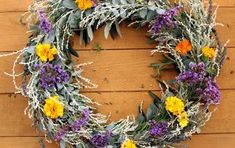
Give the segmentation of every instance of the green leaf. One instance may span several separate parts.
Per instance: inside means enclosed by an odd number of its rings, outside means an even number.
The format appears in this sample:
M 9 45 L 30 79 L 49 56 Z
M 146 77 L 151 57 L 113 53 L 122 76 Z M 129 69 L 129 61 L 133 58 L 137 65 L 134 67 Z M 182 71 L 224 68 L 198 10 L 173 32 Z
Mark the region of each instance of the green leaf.
M 135 4 L 136 2 L 136 0 L 129 0 L 127 1 L 131 4 Z
M 148 10 L 146 9 L 141 9 L 143 10 L 139 11 L 139 14 L 141 18 L 145 19 L 145 18 L 147 15 Z
M 78 144 L 77 143 L 76 148 L 82 148 L 84 147 L 80 144 Z
M 146 17 L 147 21 L 149 21 L 149 22 L 153 20 L 156 14 L 156 12 L 151 10 L 149 11 L 148 11 L 147 15 L 147 19 Z
M 93 32 L 91 26 L 89 26 L 87 27 L 87 31 L 88 37 L 91 39 L 89 40 L 93 40 Z
M 80 37 L 80 43 L 81 45 L 83 41 L 85 43 L 85 47 L 90 41 L 90 37 L 89 39 L 87 31 L 85 28 L 83 31 L 82 29 L 79 33 Z
M 148 8 L 150 10 L 155 11 L 157 7 L 154 5 L 149 5 Z
M 119 36 L 122 37 L 122 36 L 119 25 L 117 21 L 115 21 L 115 24 L 116 30 Z
M 27 52 L 33 54 L 35 53 L 35 46 L 30 46 L 27 48 Z
M 108 38 L 109 34 L 109 33 L 111 29 L 112 24 L 111 23 L 107 23 L 104 29 L 104 35 L 106 39 Z
M 60 28 L 64 28 L 64 27 L 68 20 L 69 16 L 68 16 L 61 18 L 58 22 L 58 28 Z M 56 29 L 58 30 L 60 29 Z M 60 33 L 60 32 L 59 31 L 59 33 Z
M 79 28 L 79 23 L 81 15 L 81 11 L 79 10 L 78 9 L 75 13 L 71 13 L 68 19 L 68 22 L 71 28 Z
M 112 0 L 112 4 L 119 5 L 119 0 Z
M 142 123 L 146 121 L 145 116 L 144 118 L 143 114 L 139 114 L 136 120 L 138 124 L 139 123 Z
M 69 47 L 68 50 L 70 53 L 76 57 L 79 57 L 79 53 L 78 55 L 77 50 L 76 52 L 73 48 Z
M 72 9 L 77 9 L 78 8 L 74 0 L 63 0 L 62 4 L 65 8 Z
M 112 24 L 110 32 L 111 34 L 112 39 L 116 39 L 114 38 L 118 37 L 118 32 L 117 32 L 115 24 Z
M 164 14 L 166 10 L 158 8 L 157 8 L 156 12 L 159 14 Z
M 62 139 L 60 142 L 60 148 L 66 148 L 66 144 Z
M 155 105 L 160 104 L 162 103 L 161 98 L 160 98 L 155 94 L 151 91 L 148 92 L 148 93 L 153 100 L 154 104 L 157 104 Z
M 161 81 L 162 80 L 157 79 L 157 81 L 161 86 L 164 90 L 165 89 L 167 88 L 166 84 Z
M 40 30 L 38 25 L 31 25 L 29 29 L 30 32 L 39 32 Z
M 127 4 L 127 1 L 125 0 L 120 0 L 121 4 Z
M 123 18 L 126 18 L 127 13 L 125 9 L 121 8 L 119 12 L 120 13 L 122 14 L 120 15 L 122 19 Z
M 138 123 L 144 123 L 146 120 L 146 116 L 143 111 L 140 105 L 138 108 L 139 112 L 139 114 L 136 120 L 137 120 Z
M 112 130 L 115 126 L 115 125 L 111 123 L 112 124 L 109 124 L 106 128 L 107 131 Z
M 159 110 L 155 104 L 151 104 L 147 110 L 146 116 L 147 120 L 150 120 L 153 119 L 156 115 L 157 117 L 158 111 Z

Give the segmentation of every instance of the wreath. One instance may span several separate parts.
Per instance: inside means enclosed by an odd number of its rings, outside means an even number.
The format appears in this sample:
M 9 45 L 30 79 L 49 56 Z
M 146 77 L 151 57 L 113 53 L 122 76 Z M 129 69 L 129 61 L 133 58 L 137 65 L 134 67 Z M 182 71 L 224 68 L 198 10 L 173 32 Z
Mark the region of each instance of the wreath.
M 213 111 L 210 106 L 219 104 L 220 92 L 215 80 L 219 73 L 226 55 L 226 47 L 222 46 L 215 28 L 218 24 L 215 20 L 217 11 L 212 11 L 213 7 L 211 0 L 206 8 L 202 0 L 180 0 L 173 3 L 166 0 L 105 0 L 101 1 L 85 0 L 36 0 L 29 8 L 28 12 L 23 16 L 21 21 L 28 25 L 31 34 L 27 46 L 23 49 L 13 53 L 0 56 L 6 56 L 18 54 L 13 66 L 12 73 L 13 80 L 16 90 L 28 98 L 28 105 L 25 112 L 33 122 L 34 127 L 45 133 L 45 137 L 49 141 L 53 140 L 59 143 L 61 148 L 70 147 L 83 148 L 101 148 L 106 147 L 110 148 L 163 147 L 172 146 L 181 141 L 188 139 L 192 134 L 200 132 L 200 128 L 209 120 Z M 149 40 L 154 42 L 157 46 L 151 51 L 151 55 L 157 52 L 161 53 L 166 59 L 161 63 L 151 64 L 159 72 L 170 64 L 174 65 L 179 74 L 175 79 L 168 82 L 163 81 L 157 77 L 162 93 L 161 98 L 152 92 L 148 92 L 154 100 L 145 113 L 140 105 L 138 118 L 128 117 L 112 123 L 107 122 L 108 116 L 98 113 L 94 106 L 98 103 L 80 93 L 81 88 L 90 88 L 97 87 L 90 80 L 82 76 L 83 66 L 90 63 L 82 63 L 78 65 L 74 64 L 73 56 L 80 57 L 73 47 L 71 37 L 78 33 L 81 43 L 88 44 L 93 39 L 94 31 L 104 25 L 104 35 L 106 39 L 110 35 L 114 38 L 121 35 L 119 24 L 124 21 L 129 22 L 129 26 L 140 28 L 147 26 L 149 29 L 146 34 Z M 21 58 L 20 64 L 24 65 L 24 70 L 22 74 L 16 74 L 15 67 Z M 19 75 L 23 76 L 22 86 L 18 86 L 15 79 Z

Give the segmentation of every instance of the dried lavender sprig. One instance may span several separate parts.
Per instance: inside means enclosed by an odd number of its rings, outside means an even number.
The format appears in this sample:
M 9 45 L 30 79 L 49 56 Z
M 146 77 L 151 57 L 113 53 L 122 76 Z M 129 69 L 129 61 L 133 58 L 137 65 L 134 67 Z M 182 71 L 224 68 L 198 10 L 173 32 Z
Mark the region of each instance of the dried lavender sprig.
M 52 24 L 51 23 L 44 12 L 42 11 L 38 11 L 39 22 L 39 26 L 40 28 L 44 33 L 49 34 L 52 30 Z

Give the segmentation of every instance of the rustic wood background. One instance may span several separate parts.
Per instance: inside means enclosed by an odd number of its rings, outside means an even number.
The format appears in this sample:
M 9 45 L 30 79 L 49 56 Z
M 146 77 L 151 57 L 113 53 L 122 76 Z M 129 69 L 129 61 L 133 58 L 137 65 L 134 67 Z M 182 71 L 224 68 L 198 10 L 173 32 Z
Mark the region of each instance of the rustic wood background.
M 110 120 L 115 120 L 128 115 L 137 113 L 137 107 L 143 99 L 145 109 L 151 100 L 146 92 L 150 89 L 159 93 L 159 88 L 155 81 L 151 76 L 153 70 L 147 65 L 160 59 L 159 55 L 150 56 L 150 49 L 154 46 L 148 44 L 145 37 L 145 29 L 137 31 L 132 28 L 126 28 L 124 24 L 121 28 L 123 34 L 123 38 L 114 41 L 111 39 L 105 40 L 101 29 L 95 35 L 95 40 L 88 47 L 78 46 L 78 38 L 75 37 L 75 46 L 80 52 L 80 57 L 79 62 L 87 62 L 92 61 L 95 63 L 86 67 L 84 75 L 92 80 L 100 86 L 96 89 L 83 90 L 83 93 L 90 97 L 92 97 L 104 105 L 97 110 L 108 115 L 111 111 L 112 116 Z M 226 60 L 220 76 L 218 82 L 222 92 L 222 100 L 218 109 L 206 126 L 202 129 L 202 133 L 193 136 L 192 139 L 185 142 L 190 148 L 231 148 L 235 147 L 235 98 L 234 100 L 235 86 L 234 74 L 235 68 L 235 55 L 233 52 L 235 49 L 235 0 L 215 0 L 221 6 L 218 12 L 218 21 L 224 23 L 225 27 L 218 27 L 219 34 L 223 42 L 230 38 L 231 42 L 228 46 L 228 56 Z M 10 73 L 14 56 L 0 59 L 0 148 L 39 148 L 39 145 L 35 130 L 31 126 L 31 121 L 22 113 L 27 104 L 26 99 L 19 95 L 15 95 L 13 85 L 11 79 L 2 73 L 5 71 Z M 17 50 L 23 48 L 27 41 L 26 27 L 19 24 L 19 16 L 26 11 L 31 0 L 0 0 L 0 31 L 1 35 L 0 44 L 0 54 Z M 93 51 L 92 48 L 97 41 L 104 50 L 100 52 Z M 174 76 L 175 72 L 166 72 L 164 78 L 168 79 Z M 52 144 L 46 144 L 48 148 L 55 148 L 59 146 L 54 143 Z M 17 69 L 21 70 L 22 66 Z

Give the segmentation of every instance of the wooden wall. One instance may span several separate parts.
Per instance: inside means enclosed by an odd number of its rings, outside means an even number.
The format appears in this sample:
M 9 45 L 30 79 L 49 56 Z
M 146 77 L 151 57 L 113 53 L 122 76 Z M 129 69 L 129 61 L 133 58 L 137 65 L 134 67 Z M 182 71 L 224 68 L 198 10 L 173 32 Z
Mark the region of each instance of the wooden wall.
M 108 114 L 111 112 L 112 115 L 111 120 L 116 120 L 120 118 L 125 117 L 130 114 L 136 114 L 138 106 L 143 99 L 145 109 L 151 100 L 147 94 L 147 90 L 152 90 L 159 93 L 159 88 L 155 81 L 151 76 L 154 71 L 147 65 L 160 59 L 160 55 L 150 56 L 150 49 L 154 46 L 148 44 L 145 37 L 145 29 L 136 31 L 134 28 L 127 28 L 124 24 L 121 28 L 123 38 L 114 41 L 111 39 L 105 40 L 103 36 L 103 30 L 99 30 L 95 35 L 95 39 L 90 46 L 86 47 L 78 45 L 78 38 L 75 38 L 76 43 L 75 47 L 80 50 L 80 58 L 77 62 L 87 62 L 91 61 L 95 63 L 85 68 L 84 75 L 92 80 L 100 86 L 96 89 L 89 89 L 83 90 L 84 94 L 93 98 L 103 104 L 98 110 L 103 113 Z M 235 91 L 235 16 L 235 0 L 215 0 L 221 6 L 218 12 L 218 22 L 224 23 L 225 27 L 218 27 L 219 35 L 224 43 L 229 38 L 231 41 L 228 46 L 228 56 L 219 78 L 218 83 L 222 92 L 222 101 L 217 111 L 208 123 L 203 129 L 201 134 L 194 135 L 191 140 L 185 142 L 190 148 L 231 148 L 235 147 L 235 101 L 234 97 Z M 11 79 L 3 74 L 4 71 L 11 72 L 11 67 L 15 56 L 0 59 L 0 148 L 40 148 L 37 140 L 35 131 L 31 126 L 31 121 L 22 113 L 26 105 L 26 99 L 19 95 L 13 95 L 14 89 Z M 27 41 L 28 34 L 26 33 L 26 27 L 19 24 L 19 18 L 22 13 L 26 11 L 28 5 L 30 4 L 31 0 L 0 0 L 0 54 L 17 50 L 23 48 Z M 104 50 L 100 52 L 93 51 L 92 47 L 98 42 Z M 165 72 L 164 79 L 168 79 L 174 76 L 175 72 Z M 54 144 L 47 144 L 47 148 L 55 148 L 60 146 Z M 17 68 L 21 70 L 22 66 Z

